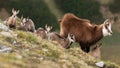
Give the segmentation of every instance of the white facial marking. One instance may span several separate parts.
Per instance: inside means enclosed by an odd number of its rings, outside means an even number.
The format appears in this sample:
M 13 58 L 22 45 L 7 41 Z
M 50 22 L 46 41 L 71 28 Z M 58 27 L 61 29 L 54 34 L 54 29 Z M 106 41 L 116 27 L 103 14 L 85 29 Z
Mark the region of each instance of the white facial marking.
M 70 34 L 68 34 L 68 38 L 71 42 L 75 42 L 75 36 L 74 36 Z
M 111 27 L 112 23 L 108 23 L 106 20 L 103 25 L 103 30 L 102 28 L 103 36 L 111 36 L 112 34 L 112 32 Z M 106 25 L 107 24 L 109 25 Z

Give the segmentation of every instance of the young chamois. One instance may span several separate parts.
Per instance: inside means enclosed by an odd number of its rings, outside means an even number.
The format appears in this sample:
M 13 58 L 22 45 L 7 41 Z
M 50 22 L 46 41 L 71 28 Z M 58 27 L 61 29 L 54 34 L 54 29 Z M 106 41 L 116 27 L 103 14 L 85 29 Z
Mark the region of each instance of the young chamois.
M 12 14 L 13 12 L 12 16 L 11 16 L 7 19 L 6 23 L 9 27 L 10 28 L 16 28 L 16 25 L 17 15 L 19 12 L 19 10 L 15 11 L 17 10 L 12 9 Z
M 94 46 L 90 47 L 90 51 L 91 52 L 87 53 L 94 57 L 98 59 L 102 58 L 101 57 L 101 50 L 100 50 L 102 46 L 102 43 L 101 43 L 99 44 L 98 44 Z
M 75 38 L 74 35 L 70 34 L 68 34 L 67 38 L 62 37 L 58 34 L 54 32 L 50 32 L 50 31 L 52 27 L 46 26 L 47 34 L 48 40 L 54 41 L 58 43 L 56 44 L 59 44 L 64 48 L 68 49 L 73 42 L 75 42 Z
M 36 34 L 42 39 L 46 39 L 47 38 L 47 34 L 45 29 L 40 27 L 36 30 Z
M 22 22 L 19 28 L 18 29 L 26 31 L 35 32 L 35 26 L 32 20 L 28 18 L 23 18 Z
M 113 23 L 113 21 L 111 18 L 110 20 L 108 19 L 104 21 L 104 23 L 99 25 L 91 24 L 89 20 L 83 19 L 81 19 L 77 17 L 73 14 L 71 13 L 67 13 L 67 15 L 66 13 L 62 19 L 61 18 L 60 27 L 60 35 L 63 37 L 67 37 L 68 33 L 70 33 L 74 35 L 76 40 L 76 42 L 78 42 L 81 47 L 82 50 L 86 52 L 89 52 L 90 48 L 90 46 L 94 45 L 94 44 L 100 40 L 105 36 L 109 36 L 113 34 L 112 33 L 111 27 Z

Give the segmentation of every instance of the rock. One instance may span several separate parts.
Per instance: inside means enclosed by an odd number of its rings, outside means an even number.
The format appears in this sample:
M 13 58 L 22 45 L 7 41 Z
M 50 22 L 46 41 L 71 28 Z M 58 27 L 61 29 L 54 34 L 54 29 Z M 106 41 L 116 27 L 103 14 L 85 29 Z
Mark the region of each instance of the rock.
M 0 34 L 6 37 L 17 37 L 17 34 L 16 34 L 12 32 L 10 32 L 2 31 Z
M 1 46 L 0 47 L 0 52 L 2 53 L 3 52 L 8 53 L 12 51 L 12 48 L 10 47 L 8 47 L 4 45 L 3 45 Z
M 6 31 L 10 31 L 10 30 L 7 26 L 2 23 L 0 23 L 0 30 Z
M 102 61 L 95 63 L 97 65 L 95 66 L 102 67 L 106 64 Z

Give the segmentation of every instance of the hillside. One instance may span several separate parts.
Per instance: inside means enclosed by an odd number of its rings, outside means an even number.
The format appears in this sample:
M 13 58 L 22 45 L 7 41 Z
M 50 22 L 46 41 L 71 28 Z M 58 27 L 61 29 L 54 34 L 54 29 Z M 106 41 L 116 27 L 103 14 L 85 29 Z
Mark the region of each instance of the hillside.
M 5 32 L 7 31 L 4 29 L 3 30 L 0 24 L 1 29 L 0 27 L 0 68 L 100 68 L 96 66 L 95 63 L 100 61 L 102 60 L 97 60 L 85 53 L 81 51 L 79 47 L 74 47 L 69 49 L 65 49 L 63 48 L 59 45 L 57 45 L 51 41 L 50 41 L 43 39 L 43 40 L 36 36 L 37 35 L 29 32 L 27 32 L 16 30 L 12 30 L 14 31 L 9 30 L 9 32 Z M 119 66 L 113 63 L 109 62 L 103 62 L 105 63 L 105 67 L 102 68 L 119 68 Z M 2 24 L 3 22 L 4 21 L 0 21 Z

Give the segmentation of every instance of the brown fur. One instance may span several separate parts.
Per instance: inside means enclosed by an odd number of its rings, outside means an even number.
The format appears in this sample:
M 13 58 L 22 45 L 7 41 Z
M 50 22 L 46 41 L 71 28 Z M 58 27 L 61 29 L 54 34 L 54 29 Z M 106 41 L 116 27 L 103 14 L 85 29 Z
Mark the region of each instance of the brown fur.
M 27 18 L 24 18 L 19 28 L 18 29 L 26 31 L 35 32 L 35 27 L 34 23 L 31 19 Z
M 38 28 L 36 32 L 37 35 L 43 39 L 45 39 L 47 37 L 46 32 L 43 28 Z
M 66 13 L 60 23 L 60 35 L 63 37 L 67 37 L 67 34 L 70 33 L 76 36 L 75 37 L 76 40 L 80 45 L 83 51 L 84 50 L 85 52 L 89 52 L 90 46 L 94 44 L 98 41 L 103 37 L 102 32 L 102 25 L 97 25 L 93 24 L 95 25 L 90 24 L 90 21 L 85 19 L 81 19 L 77 17 L 73 14 L 71 13 L 67 13 L 67 15 Z
M 75 40 L 74 36 L 70 35 L 69 37 L 65 38 L 60 36 L 59 34 L 52 32 L 53 33 L 48 33 L 47 37 L 48 35 L 48 40 L 54 41 L 58 43 L 56 44 L 59 44 L 64 48 L 68 49 L 70 46 Z M 74 41 L 72 41 L 68 38 L 70 38 Z

